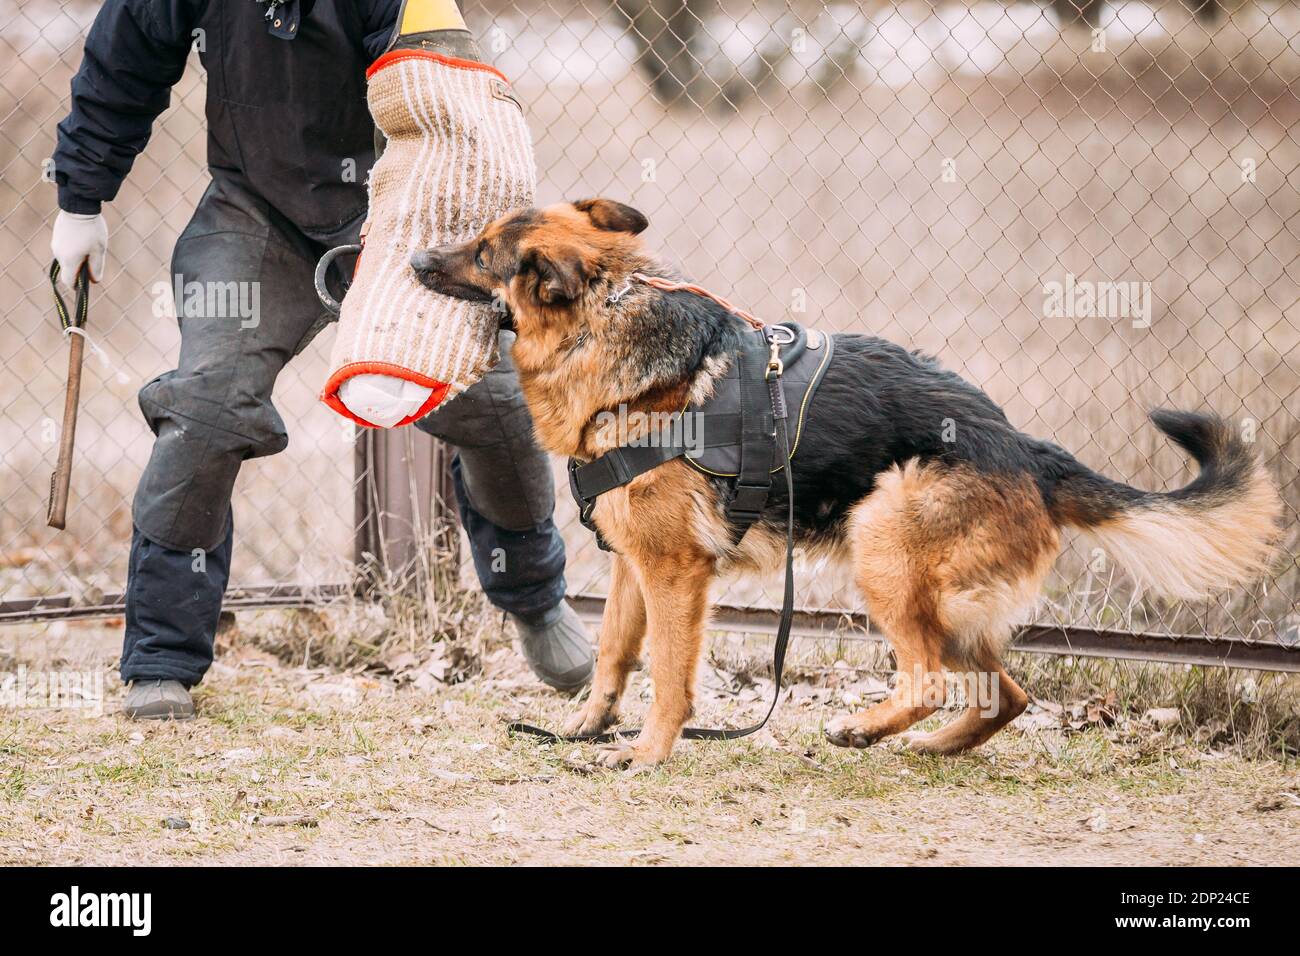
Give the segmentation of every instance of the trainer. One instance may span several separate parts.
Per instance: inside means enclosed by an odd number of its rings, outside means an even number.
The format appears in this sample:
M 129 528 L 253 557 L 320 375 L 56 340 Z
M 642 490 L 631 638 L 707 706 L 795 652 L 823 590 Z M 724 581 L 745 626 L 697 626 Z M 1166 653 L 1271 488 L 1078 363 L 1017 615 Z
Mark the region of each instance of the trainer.
M 332 246 L 355 242 L 366 211 L 365 177 L 374 160 L 374 127 L 366 105 L 365 69 L 390 45 L 398 23 L 400 0 L 288 0 L 284 2 L 185 0 L 105 0 L 88 35 L 81 67 L 71 83 L 71 113 L 59 125 L 54 163 L 60 208 L 50 245 L 67 283 L 86 260 L 93 280 L 103 278 L 109 236 L 101 206 L 115 197 L 195 48 L 207 73 L 208 187 L 175 247 L 171 267 L 175 284 L 257 284 L 258 317 L 218 316 L 178 304 L 181 345 L 177 367 L 144 385 L 138 402 L 156 441 L 134 498 L 121 678 L 130 685 L 124 712 L 134 718 L 187 718 L 195 714 L 190 689 L 202 679 L 213 659 L 214 636 L 229 574 L 233 538 L 232 489 L 243 461 L 282 452 L 289 438 L 270 397 L 279 372 L 328 322 L 312 285 L 315 262 Z M 586 684 L 593 668 L 591 641 L 564 599 L 564 545 L 552 519 L 554 491 L 548 460 L 535 441 L 504 338 L 501 365 L 465 393 L 417 425 L 458 448 L 453 474 L 459 508 L 483 591 L 516 622 L 523 653 L 540 680 L 569 691 Z

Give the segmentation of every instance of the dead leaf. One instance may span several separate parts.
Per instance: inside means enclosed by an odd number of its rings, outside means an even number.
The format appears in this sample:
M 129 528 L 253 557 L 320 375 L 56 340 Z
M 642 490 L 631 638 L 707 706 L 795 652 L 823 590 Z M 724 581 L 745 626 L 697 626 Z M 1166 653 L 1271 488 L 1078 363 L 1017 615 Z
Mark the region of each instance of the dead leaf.
M 311 828 L 318 827 L 319 823 L 316 818 L 303 815 L 254 815 L 251 822 L 261 826 L 284 827 L 289 827 L 293 826 Z
M 801 682 L 788 687 L 788 697 L 792 700 L 798 701 L 806 699 L 811 700 L 816 700 L 823 696 L 825 692 L 824 689 L 805 682 Z
M 1114 723 L 1118 712 L 1118 699 L 1115 692 L 1111 691 L 1103 697 L 1094 698 L 1089 701 L 1086 710 L 1088 723 L 1108 725 Z
M 415 654 L 408 651 L 403 651 L 386 658 L 381 661 L 382 666 L 390 673 L 400 677 L 403 673 L 416 667 L 419 661 Z
M 1021 715 L 1014 721 L 1013 726 L 1026 733 L 1033 733 L 1058 729 L 1062 726 L 1060 714 L 1043 711 L 1033 713 L 1027 712 Z
M 1158 727 L 1166 727 L 1178 724 L 1181 720 L 1181 713 L 1177 708 L 1170 707 L 1166 708 L 1150 708 L 1143 715 L 1144 720 Z

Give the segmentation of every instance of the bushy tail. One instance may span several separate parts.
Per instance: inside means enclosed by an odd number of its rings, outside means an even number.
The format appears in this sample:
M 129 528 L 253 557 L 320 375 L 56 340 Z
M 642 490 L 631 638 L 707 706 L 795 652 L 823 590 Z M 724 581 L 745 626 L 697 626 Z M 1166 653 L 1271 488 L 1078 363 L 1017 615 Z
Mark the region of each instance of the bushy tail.
M 1058 474 L 1052 493 L 1052 514 L 1059 524 L 1078 527 L 1092 536 L 1145 587 L 1169 598 L 1194 600 L 1255 579 L 1267 569 L 1273 557 L 1282 505 L 1277 489 L 1253 449 L 1239 438 L 1229 425 L 1216 417 L 1190 412 L 1158 410 L 1151 413 L 1152 422 L 1196 459 L 1202 471 L 1189 485 L 1172 492 L 1145 492 L 1108 479 L 1074 460 Z

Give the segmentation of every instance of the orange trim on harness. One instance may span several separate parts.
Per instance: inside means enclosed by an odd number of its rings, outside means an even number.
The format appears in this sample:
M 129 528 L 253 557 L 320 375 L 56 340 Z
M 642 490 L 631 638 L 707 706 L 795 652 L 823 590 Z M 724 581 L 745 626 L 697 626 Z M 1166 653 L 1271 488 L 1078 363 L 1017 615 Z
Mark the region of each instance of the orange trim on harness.
M 407 59 L 429 59 L 454 68 L 484 71 L 495 75 L 508 84 L 509 80 L 499 71 L 490 65 L 470 60 L 447 56 L 433 51 L 415 49 L 392 50 L 382 55 L 370 65 L 366 72 L 366 80 L 370 79 L 374 73 L 395 62 Z
M 320 397 L 321 401 L 337 413 L 364 427 L 371 428 L 382 428 L 358 417 L 348 409 L 338 397 L 339 387 L 348 379 L 360 374 L 379 374 L 401 378 L 432 390 L 429 397 L 416 412 L 390 427 L 397 428 L 407 425 L 423 417 L 443 401 L 450 387 L 449 383 L 441 382 L 392 363 L 364 361 L 346 364 L 334 372 L 326 383 Z

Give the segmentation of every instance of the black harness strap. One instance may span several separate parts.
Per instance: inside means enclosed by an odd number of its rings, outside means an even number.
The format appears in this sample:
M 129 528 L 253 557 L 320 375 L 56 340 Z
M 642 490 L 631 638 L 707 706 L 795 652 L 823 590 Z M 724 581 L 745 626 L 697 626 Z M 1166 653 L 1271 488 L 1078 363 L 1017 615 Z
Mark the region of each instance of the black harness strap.
M 774 412 L 767 381 L 768 349 L 765 329 L 745 336 L 738 354 L 741 424 L 740 468 L 726 512 L 733 525 L 734 540 L 739 541 L 749 527 L 761 516 L 771 489 L 773 459 Z
M 739 430 L 740 466 L 725 507 L 735 543 L 740 541 L 749 527 L 761 517 L 771 489 L 774 460 L 775 423 L 769 389 L 770 349 L 781 342 L 771 328 L 753 330 L 743 336 L 736 357 L 739 387 L 740 413 L 713 415 L 702 447 L 730 444 Z M 629 483 L 632 479 L 678 457 L 689 455 L 692 449 L 671 442 L 620 446 L 587 463 L 569 460 L 570 490 L 578 506 L 580 523 L 595 535 L 599 548 L 612 551 L 592 518 L 598 496 Z M 780 382 L 779 362 L 774 381 Z
M 593 503 L 598 496 L 630 482 L 634 478 L 680 456 L 689 458 L 700 450 L 732 444 L 734 435 L 740 430 L 741 417 L 739 413 L 710 413 L 709 418 L 709 434 L 689 447 L 665 441 L 656 445 L 638 445 L 620 446 L 589 462 L 570 459 L 569 466 L 571 490 L 579 504 Z
M 678 445 L 668 444 L 660 445 L 648 444 L 616 448 L 589 463 L 579 464 L 577 459 L 570 458 L 568 467 L 571 492 L 579 508 L 579 518 L 582 525 L 595 534 L 598 546 L 601 550 L 612 551 L 592 519 L 597 496 L 628 483 L 635 477 L 685 454 L 688 449 Z

